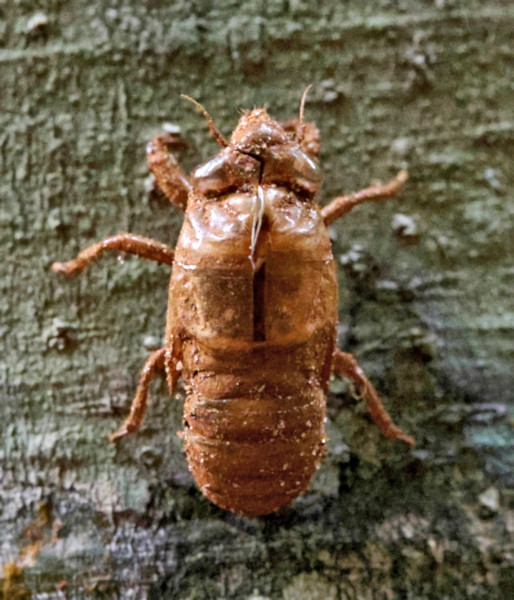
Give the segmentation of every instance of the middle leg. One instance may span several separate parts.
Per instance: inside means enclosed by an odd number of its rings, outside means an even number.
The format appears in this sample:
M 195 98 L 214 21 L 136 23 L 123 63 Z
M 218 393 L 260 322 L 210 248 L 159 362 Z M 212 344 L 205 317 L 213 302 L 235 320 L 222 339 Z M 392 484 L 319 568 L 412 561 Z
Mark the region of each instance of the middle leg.
M 141 257 L 170 265 L 173 265 L 174 251 L 171 247 L 146 237 L 127 233 L 123 233 L 105 239 L 91 246 L 80 252 L 76 258 L 65 263 L 55 262 L 51 265 L 54 272 L 69 276 L 77 274 L 81 272 L 92 262 L 97 259 L 105 252 L 109 250 L 118 250 L 137 255 Z
M 358 204 L 368 201 L 379 201 L 394 196 L 401 188 L 408 179 L 408 171 L 402 170 L 391 180 L 385 184 L 378 183 L 359 191 L 336 198 L 321 209 L 321 214 L 325 225 L 329 225 L 337 219 L 345 215 Z

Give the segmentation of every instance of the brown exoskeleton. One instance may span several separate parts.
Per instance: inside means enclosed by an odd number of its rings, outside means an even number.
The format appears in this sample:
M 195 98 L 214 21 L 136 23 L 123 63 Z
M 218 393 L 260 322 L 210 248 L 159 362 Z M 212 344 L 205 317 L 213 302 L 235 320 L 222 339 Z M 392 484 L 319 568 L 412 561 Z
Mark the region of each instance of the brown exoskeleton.
M 326 227 L 361 202 L 393 197 L 408 178 L 404 170 L 387 184 L 377 184 L 355 193 L 339 197 L 321 209 L 315 200 L 320 186 L 320 171 L 316 161 L 319 150 L 319 133 L 315 125 L 303 121 L 304 94 L 299 118 L 282 124 L 270 118 L 264 108 L 245 112 L 227 143 L 205 111 L 212 134 L 223 148 L 215 157 L 194 170 L 189 178 L 183 173 L 161 137 L 154 138 L 147 148 L 149 166 L 162 190 L 175 206 L 186 213 L 176 250 L 150 239 L 125 233 L 107 239 L 81 252 L 74 261 L 53 264 L 53 270 L 66 275 L 78 273 L 105 251 L 113 248 L 172 265 L 165 345 L 150 356 L 145 364 L 130 414 L 111 441 L 139 430 L 145 412 L 149 382 L 157 372 L 165 368 L 170 394 L 181 374 L 187 391 L 182 436 L 190 469 L 201 491 L 216 505 L 251 517 L 271 513 L 290 503 L 306 489 L 325 452 L 326 394 L 331 373 L 344 376 L 356 383 L 371 415 L 385 436 L 414 446 L 414 440 L 395 424 L 354 357 L 336 348 L 337 302 L 336 270 Z

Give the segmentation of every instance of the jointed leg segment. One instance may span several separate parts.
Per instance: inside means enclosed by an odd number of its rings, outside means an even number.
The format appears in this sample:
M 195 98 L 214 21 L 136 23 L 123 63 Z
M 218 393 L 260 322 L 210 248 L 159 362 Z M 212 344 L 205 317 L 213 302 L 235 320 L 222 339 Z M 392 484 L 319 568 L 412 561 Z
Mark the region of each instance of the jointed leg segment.
M 173 155 L 169 150 L 164 136 L 156 136 L 149 143 L 146 148 L 148 165 L 154 176 L 160 188 L 171 202 L 178 208 L 183 211 L 186 209 L 188 194 L 192 187 L 187 177 L 181 169 Z
M 127 233 L 123 233 L 105 239 L 80 252 L 76 259 L 64 263 L 58 262 L 53 263 L 52 268 L 53 271 L 64 275 L 74 275 L 80 273 L 91 263 L 108 250 L 116 250 L 134 254 L 147 259 L 172 265 L 174 256 L 174 251 L 171 247 L 146 237 L 136 235 Z
M 350 211 L 354 206 L 367 201 L 377 201 L 389 198 L 397 193 L 408 179 L 408 174 L 406 170 L 402 170 L 391 180 L 385 184 L 376 184 L 362 190 L 336 198 L 327 205 L 322 208 L 321 212 L 325 225 L 330 224 Z
M 366 377 L 362 368 L 361 368 L 352 354 L 342 352 L 340 349 L 336 348 L 333 359 L 333 370 L 335 374 L 344 376 L 352 380 L 359 386 L 359 390 L 362 397 L 366 402 L 369 413 L 372 418 L 378 426 L 385 437 L 396 440 L 400 440 L 414 447 L 415 443 L 414 438 L 407 434 L 398 426 L 393 421 L 382 402 L 373 386 Z
M 163 347 L 150 355 L 145 363 L 131 408 L 129 415 L 119 429 L 108 437 L 112 443 L 117 439 L 136 432 L 140 429 L 145 414 L 148 395 L 148 388 L 151 381 L 159 370 L 163 370 L 165 366 L 165 355 L 166 347 Z

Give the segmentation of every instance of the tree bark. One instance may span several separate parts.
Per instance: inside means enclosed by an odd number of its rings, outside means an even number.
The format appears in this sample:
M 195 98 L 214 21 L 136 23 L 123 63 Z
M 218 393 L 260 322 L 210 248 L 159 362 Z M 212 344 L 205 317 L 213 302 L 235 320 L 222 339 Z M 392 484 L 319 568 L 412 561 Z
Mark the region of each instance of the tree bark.
M 514 596 L 512 485 L 512 271 L 512 113 L 512 3 L 506 0 L 484 3 L 459 0 L 328 2 L 289 0 L 227 2 L 81 1 L 31 3 L 0 1 L 0 332 L 0 564 L 5 565 L 0 590 L 4 598 L 44 598 L 303 599 L 494 599 Z M 414 451 L 384 439 L 343 382 L 335 381 L 329 400 L 329 453 L 308 492 L 280 514 L 254 520 L 233 516 L 209 504 L 196 489 L 175 433 L 181 426 L 183 396 L 169 397 L 164 382 L 154 384 L 144 431 L 114 447 L 106 440 L 126 416 L 145 357 L 162 344 L 170 267 L 132 258 L 106 257 L 70 281 L 50 272 L 52 262 L 72 259 L 83 247 L 124 230 L 174 245 L 183 218 L 152 185 L 145 162 L 145 145 L 165 124 L 188 145 L 177 144 L 176 156 L 186 171 L 218 151 L 201 116 L 179 97 L 182 92 L 203 103 L 226 138 L 238 120 L 238 110 L 266 104 L 271 115 L 281 120 L 297 116 L 301 94 L 311 82 L 305 116 L 322 130 L 323 203 L 407 168 L 411 176 L 400 198 L 361 206 L 330 228 L 340 269 L 340 345 L 359 359 L 396 421 L 418 440 Z

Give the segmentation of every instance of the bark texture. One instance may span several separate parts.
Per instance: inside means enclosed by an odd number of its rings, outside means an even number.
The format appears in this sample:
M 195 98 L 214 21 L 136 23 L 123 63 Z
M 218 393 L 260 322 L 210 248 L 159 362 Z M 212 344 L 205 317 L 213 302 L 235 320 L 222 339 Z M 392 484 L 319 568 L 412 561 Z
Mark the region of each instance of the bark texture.
M 285 0 L 228 2 L 200 1 L 0 0 L 0 562 L 4 567 L 0 590 L 5 598 L 324 599 L 494 599 L 514 596 L 512 460 L 513 317 L 512 300 L 513 202 L 512 34 L 514 10 L 510 0 L 379 0 L 328 2 Z M 335 255 L 340 264 L 340 345 L 357 356 L 397 422 L 418 439 L 414 452 L 383 439 L 343 382 L 335 382 L 329 404 L 329 453 L 309 492 L 281 514 L 251 521 L 211 506 L 194 486 L 178 439 L 184 398 L 169 398 L 164 384 L 155 383 L 144 431 L 114 447 L 106 439 L 126 415 L 145 357 L 163 343 L 169 267 L 131 258 L 121 261 L 106 257 L 70 282 L 50 272 L 52 261 L 72 259 L 82 247 L 124 230 L 174 245 L 182 217 L 151 185 L 145 161 L 145 143 L 164 128 L 177 139 L 177 124 L 188 146 L 177 143 L 177 157 L 186 172 L 218 151 L 201 116 L 178 96 L 186 93 L 204 104 L 226 138 L 238 120 L 238 109 L 268 104 L 270 115 L 282 120 L 297 116 L 300 96 L 307 83 L 313 83 L 305 114 L 321 128 L 325 201 L 408 168 L 411 177 L 400 199 L 360 207 L 332 228 Z

